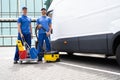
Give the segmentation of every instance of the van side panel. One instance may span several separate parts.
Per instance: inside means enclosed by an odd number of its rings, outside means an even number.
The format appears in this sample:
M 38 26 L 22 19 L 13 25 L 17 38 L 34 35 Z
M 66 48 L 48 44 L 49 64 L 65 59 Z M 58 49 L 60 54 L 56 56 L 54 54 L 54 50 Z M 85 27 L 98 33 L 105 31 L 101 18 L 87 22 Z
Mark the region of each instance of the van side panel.
M 103 54 L 107 53 L 108 49 L 107 48 L 107 34 L 103 34 L 99 35 L 95 35 L 89 36 L 80 37 L 79 40 L 80 52 L 81 52 L 90 53 L 88 52 L 93 53 L 99 53 Z
M 52 50 L 57 50 L 63 52 L 79 52 L 79 42 L 78 44 L 79 40 L 78 42 L 79 38 L 75 37 L 73 38 L 69 38 L 59 39 L 55 41 L 52 41 Z
M 53 50 L 57 50 L 61 52 L 71 52 L 76 53 L 74 52 L 83 53 L 91 53 L 100 54 L 113 55 L 112 50 L 112 40 L 113 34 L 111 33 L 107 34 L 93 35 L 89 36 L 75 37 L 67 38 L 59 39 L 55 41 L 52 41 L 52 48 Z M 67 42 L 66 44 L 63 42 Z
M 111 34 L 108 34 L 107 37 L 108 47 L 108 51 L 107 55 L 114 55 L 113 51 L 112 46 L 114 42 L 113 43 L 114 37 L 115 36 L 112 32 Z

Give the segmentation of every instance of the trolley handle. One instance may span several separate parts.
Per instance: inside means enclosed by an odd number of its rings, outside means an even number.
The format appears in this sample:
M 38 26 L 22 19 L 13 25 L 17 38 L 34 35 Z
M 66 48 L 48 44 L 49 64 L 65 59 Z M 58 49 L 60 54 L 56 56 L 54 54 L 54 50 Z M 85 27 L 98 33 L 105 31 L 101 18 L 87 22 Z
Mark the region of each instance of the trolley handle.
M 21 39 L 24 46 L 27 47 L 28 47 L 29 50 L 30 48 L 30 47 L 26 41 L 24 37 L 21 38 Z

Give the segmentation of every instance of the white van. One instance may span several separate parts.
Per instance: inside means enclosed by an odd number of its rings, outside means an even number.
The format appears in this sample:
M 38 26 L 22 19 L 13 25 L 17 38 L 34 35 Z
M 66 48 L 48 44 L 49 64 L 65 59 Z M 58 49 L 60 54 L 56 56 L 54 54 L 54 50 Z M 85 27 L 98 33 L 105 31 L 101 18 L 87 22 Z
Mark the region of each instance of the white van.
M 61 52 L 67 52 L 68 54 L 72 54 L 76 52 L 79 53 L 89 53 L 104 54 L 107 56 L 105 57 L 116 55 L 117 60 L 120 65 L 120 0 L 53 0 L 53 1 L 49 9 L 49 11 L 52 10 L 53 16 L 52 14 L 53 23 L 53 27 L 52 44 L 52 48 Z

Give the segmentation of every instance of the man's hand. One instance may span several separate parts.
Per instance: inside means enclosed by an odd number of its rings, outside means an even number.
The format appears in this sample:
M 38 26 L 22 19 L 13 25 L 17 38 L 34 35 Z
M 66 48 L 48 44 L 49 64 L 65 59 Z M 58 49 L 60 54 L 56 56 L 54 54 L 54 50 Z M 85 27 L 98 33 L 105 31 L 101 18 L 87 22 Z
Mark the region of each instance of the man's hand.
M 37 24 L 37 29 L 39 29 L 43 26 L 39 24 L 38 26 Z
M 24 38 L 23 34 L 21 32 L 20 36 L 21 34 L 21 38 Z
M 47 34 L 46 35 L 49 37 L 51 33 L 50 31 L 45 33 Z

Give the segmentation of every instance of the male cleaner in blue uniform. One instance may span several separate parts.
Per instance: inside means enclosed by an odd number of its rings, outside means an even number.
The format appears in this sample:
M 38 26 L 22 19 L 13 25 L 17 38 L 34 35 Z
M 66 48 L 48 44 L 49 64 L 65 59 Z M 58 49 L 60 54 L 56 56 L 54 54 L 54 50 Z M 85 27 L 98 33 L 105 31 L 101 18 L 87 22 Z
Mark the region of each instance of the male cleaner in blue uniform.
M 46 46 L 46 50 L 47 52 L 51 51 L 51 47 L 49 38 L 51 33 L 52 28 L 52 24 L 51 17 L 50 19 L 47 15 L 46 17 L 47 10 L 44 8 L 41 9 L 42 16 L 41 16 L 37 19 L 37 23 L 36 21 L 39 31 L 38 32 L 38 50 L 40 54 L 41 55 L 43 52 L 43 44 L 45 40 Z M 40 56 L 39 57 L 38 61 L 42 61 L 42 56 Z
M 23 13 L 21 17 L 19 17 L 17 22 L 18 24 L 18 40 L 21 40 L 21 38 L 24 38 L 26 42 L 27 42 L 30 47 L 31 47 L 31 43 L 32 31 L 31 20 L 28 16 L 27 18 L 27 7 L 23 7 L 22 9 L 22 13 Z M 18 63 L 19 57 L 18 48 L 16 45 L 16 49 L 14 59 L 14 64 Z

